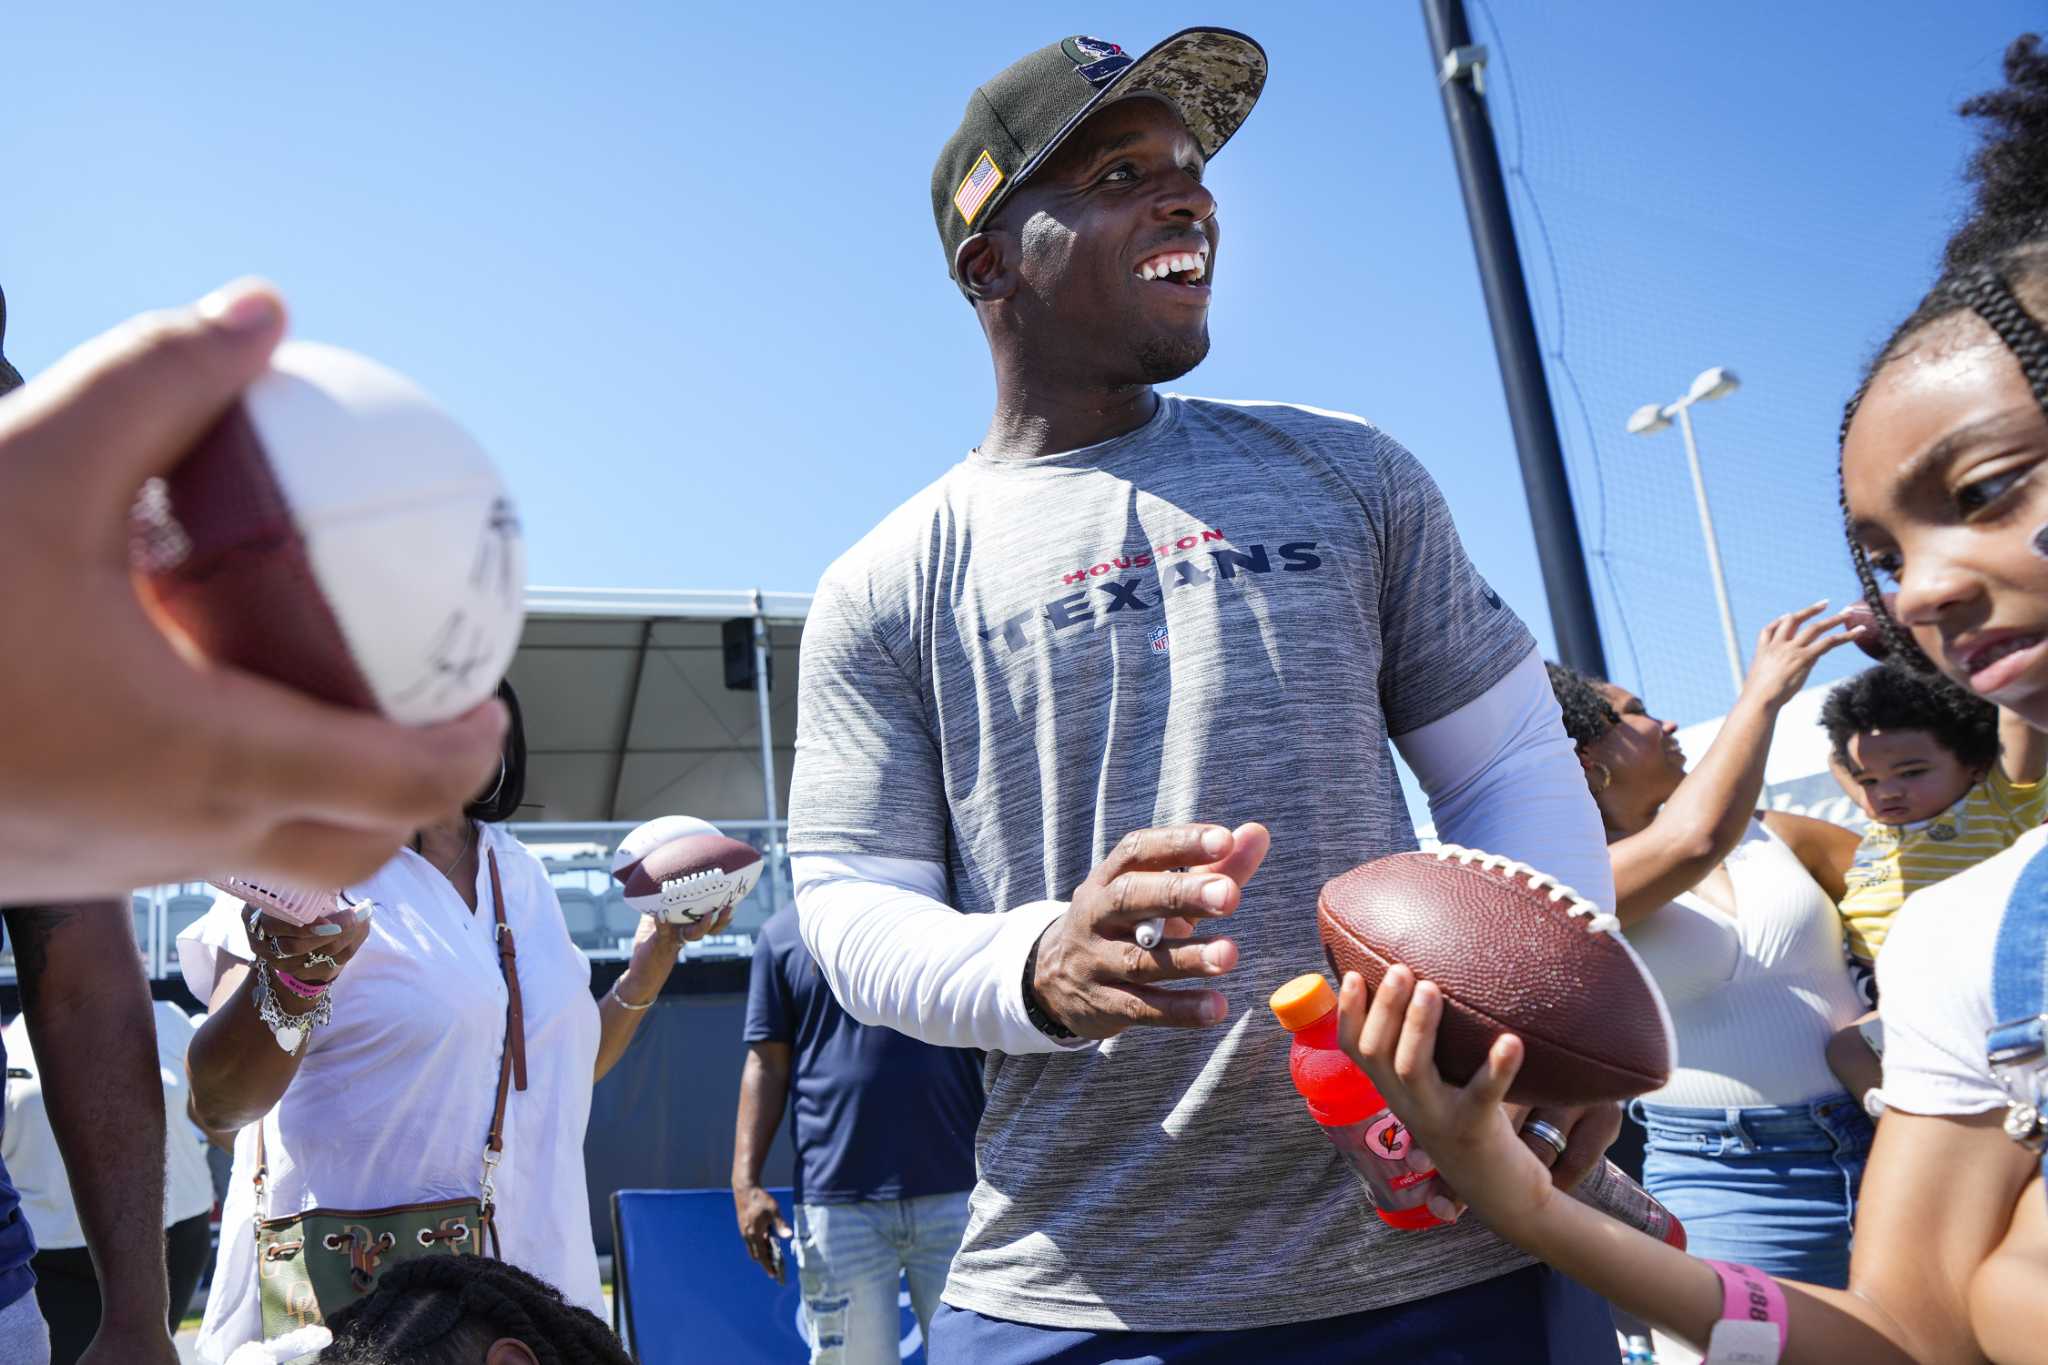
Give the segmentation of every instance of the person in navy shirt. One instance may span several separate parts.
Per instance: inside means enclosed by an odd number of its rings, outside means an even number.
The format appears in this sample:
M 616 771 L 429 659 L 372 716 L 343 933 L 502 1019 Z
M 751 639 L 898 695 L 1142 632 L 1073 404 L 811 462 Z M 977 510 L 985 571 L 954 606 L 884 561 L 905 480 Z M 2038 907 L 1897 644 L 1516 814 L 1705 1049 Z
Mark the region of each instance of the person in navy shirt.
M 874 1365 L 899 1360 L 899 1273 L 906 1275 L 920 1330 L 927 1328 L 967 1222 L 969 1193 L 975 1183 L 974 1137 L 982 1110 L 981 1053 L 930 1046 L 888 1028 L 862 1025 L 844 1013 L 799 936 L 796 911 L 785 907 L 762 927 L 752 962 L 744 1035 L 748 1046 L 737 1112 L 733 1187 L 740 1233 L 751 1255 L 771 1276 L 783 1278 L 778 1236 L 792 1236 L 815 1362 Z M 759 1181 L 762 1165 L 785 1106 L 789 1107 L 796 1161 L 794 1234 Z

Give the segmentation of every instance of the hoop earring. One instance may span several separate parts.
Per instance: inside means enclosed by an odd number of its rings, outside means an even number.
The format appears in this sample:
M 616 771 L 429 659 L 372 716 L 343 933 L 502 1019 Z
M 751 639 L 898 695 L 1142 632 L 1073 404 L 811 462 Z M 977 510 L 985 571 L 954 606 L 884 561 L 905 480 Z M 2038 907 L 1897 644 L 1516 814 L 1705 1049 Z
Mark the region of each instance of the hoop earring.
M 1596 797 L 1606 791 L 1611 785 L 1612 779 L 1611 770 L 1602 764 L 1595 762 L 1586 765 L 1588 776 L 1588 785 L 1590 793 Z M 1599 777 L 1598 785 L 1593 785 L 1591 778 L 1592 773 L 1597 770 Z
M 502 790 L 508 777 L 508 762 L 501 753 L 501 765 L 497 780 L 492 789 L 472 804 L 481 805 L 489 805 L 495 800 Z

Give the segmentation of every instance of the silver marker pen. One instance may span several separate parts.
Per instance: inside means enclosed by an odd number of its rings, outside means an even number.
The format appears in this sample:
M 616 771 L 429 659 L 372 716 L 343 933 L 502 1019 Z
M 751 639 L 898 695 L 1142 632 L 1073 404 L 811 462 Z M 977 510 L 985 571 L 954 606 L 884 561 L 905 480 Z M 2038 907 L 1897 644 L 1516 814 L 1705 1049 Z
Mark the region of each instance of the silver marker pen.
M 1134 931 L 1134 939 L 1138 946 L 1149 951 L 1157 948 L 1163 939 L 1166 917 L 1154 917 L 1141 921 Z M 1183 866 L 1170 869 L 1174 873 L 1186 873 L 1190 868 Z

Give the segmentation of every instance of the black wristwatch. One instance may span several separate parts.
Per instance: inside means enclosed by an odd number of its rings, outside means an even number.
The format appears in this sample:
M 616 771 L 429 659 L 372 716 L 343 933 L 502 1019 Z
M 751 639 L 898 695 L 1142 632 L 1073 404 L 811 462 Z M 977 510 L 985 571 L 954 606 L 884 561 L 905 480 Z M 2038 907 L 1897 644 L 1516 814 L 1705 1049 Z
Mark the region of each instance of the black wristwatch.
M 1022 978 L 1022 997 L 1027 1017 L 1040 1032 L 1055 1040 L 1072 1040 L 1080 1036 L 1055 1019 L 1046 1011 L 1036 995 L 1033 984 L 1040 943 L 1035 940 L 1025 959 Z

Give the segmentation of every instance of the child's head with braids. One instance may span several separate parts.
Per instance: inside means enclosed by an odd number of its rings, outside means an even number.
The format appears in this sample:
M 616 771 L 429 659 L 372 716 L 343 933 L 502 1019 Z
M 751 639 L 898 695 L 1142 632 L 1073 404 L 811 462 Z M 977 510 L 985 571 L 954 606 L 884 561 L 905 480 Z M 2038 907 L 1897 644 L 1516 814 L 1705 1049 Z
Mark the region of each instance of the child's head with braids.
M 2006 87 L 1966 102 L 1962 112 L 1989 124 L 1989 135 L 1968 168 L 1977 191 L 1972 216 L 1948 244 L 1941 280 L 1880 352 L 1844 419 L 1841 473 L 1846 528 L 1859 577 L 1896 662 L 1940 671 L 2038 725 L 2048 724 L 2048 334 L 2038 319 L 2048 318 L 2048 58 L 2032 35 L 2016 41 L 2006 54 Z M 1880 594 L 1884 578 L 1898 585 L 1891 614 Z
M 586 1309 L 567 1303 L 556 1289 L 514 1265 L 481 1256 L 431 1256 L 404 1263 L 385 1272 L 373 1293 L 336 1313 L 328 1324 L 335 1339 L 317 1358 L 324 1365 L 630 1365 L 630 1359 L 608 1327 Z

